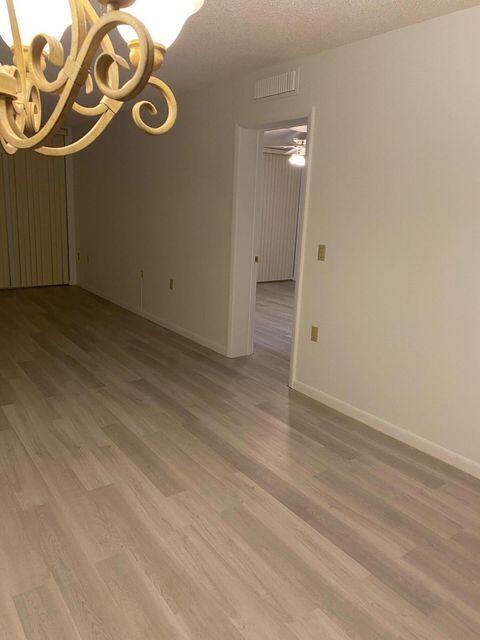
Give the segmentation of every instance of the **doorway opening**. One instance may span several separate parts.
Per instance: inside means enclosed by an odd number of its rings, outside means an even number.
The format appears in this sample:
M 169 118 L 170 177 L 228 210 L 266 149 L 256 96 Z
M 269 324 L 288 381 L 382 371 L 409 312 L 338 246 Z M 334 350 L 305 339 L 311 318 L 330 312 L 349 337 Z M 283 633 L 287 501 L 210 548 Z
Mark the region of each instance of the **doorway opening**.
M 258 123 L 248 127 L 236 126 L 234 200 L 232 234 L 232 257 L 231 261 L 227 356 L 233 358 L 255 354 L 255 338 L 258 353 L 263 344 L 263 354 L 275 360 L 274 348 L 280 348 L 283 352 L 280 377 L 286 381 L 285 370 L 289 371 L 288 383 L 291 387 L 295 381 L 300 331 L 300 311 L 302 307 L 302 288 L 309 197 L 314 149 L 311 141 L 315 139 L 315 110 L 312 106 L 310 111 L 302 115 L 296 114 L 282 120 Z M 293 155 L 292 164 L 304 165 L 296 175 L 298 189 L 290 217 L 290 228 L 295 230 L 283 237 L 295 238 L 293 242 L 284 242 L 283 258 L 286 269 L 279 275 L 270 275 L 281 271 L 266 271 L 269 261 L 267 247 L 268 233 L 262 244 L 262 224 L 265 202 L 264 179 L 268 170 L 266 155 L 277 156 L 287 164 Z M 267 290 L 276 288 L 281 292 L 277 296 Z M 277 344 L 268 345 L 268 339 Z M 283 183 L 281 177 L 276 184 Z M 272 229 L 277 231 L 278 223 Z
M 260 197 L 256 211 L 256 289 L 254 351 L 264 351 L 289 368 L 292 341 L 295 292 L 301 252 L 301 236 L 303 205 L 303 193 L 305 182 L 308 126 L 307 121 L 264 131 L 262 138 L 262 153 L 259 171 L 261 175 Z

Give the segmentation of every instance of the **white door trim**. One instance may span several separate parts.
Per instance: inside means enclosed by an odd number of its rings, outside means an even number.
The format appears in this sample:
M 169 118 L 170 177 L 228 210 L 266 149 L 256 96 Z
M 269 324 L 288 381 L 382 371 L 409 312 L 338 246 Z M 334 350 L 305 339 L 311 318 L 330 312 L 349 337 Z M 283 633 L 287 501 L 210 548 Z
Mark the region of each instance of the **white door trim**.
M 249 355 L 253 352 L 257 274 L 255 259 L 257 232 L 258 211 L 262 182 L 263 132 L 268 129 L 279 128 L 297 121 L 308 121 L 309 141 L 308 158 L 302 206 L 301 251 L 294 306 L 294 321 L 290 375 L 290 386 L 295 376 L 298 356 L 299 322 L 302 296 L 309 197 L 311 182 L 311 171 L 315 123 L 315 107 L 309 113 L 299 117 L 298 114 L 289 119 L 274 123 L 259 123 L 248 128 L 236 126 L 232 242 L 228 336 L 228 348 L 227 355 L 232 358 Z

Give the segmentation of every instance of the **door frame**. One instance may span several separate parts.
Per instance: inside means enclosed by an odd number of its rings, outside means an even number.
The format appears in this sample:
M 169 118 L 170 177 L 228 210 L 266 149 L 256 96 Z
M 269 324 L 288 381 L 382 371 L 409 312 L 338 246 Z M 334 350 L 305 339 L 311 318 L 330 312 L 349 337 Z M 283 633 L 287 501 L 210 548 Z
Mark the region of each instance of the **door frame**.
M 293 116 L 278 122 L 263 122 L 250 125 L 246 128 L 237 124 L 235 137 L 234 190 L 234 201 L 231 243 L 232 253 L 230 275 L 230 289 L 227 356 L 233 358 L 252 355 L 254 348 L 255 314 L 257 279 L 257 264 L 255 260 L 258 232 L 259 209 L 261 205 L 261 192 L 263 184 L 263 131 L 308 122 L 308 155 L 300 208 L 301 215 L 300 244 L 300 253 L 295 291 L 293 327 L 289 382 L 290 387 L 294 378 L 297 366 L 300 310 L 302 301 L 306 238 L 308 222 L 315 135 L 315 107 L 307 113 Z

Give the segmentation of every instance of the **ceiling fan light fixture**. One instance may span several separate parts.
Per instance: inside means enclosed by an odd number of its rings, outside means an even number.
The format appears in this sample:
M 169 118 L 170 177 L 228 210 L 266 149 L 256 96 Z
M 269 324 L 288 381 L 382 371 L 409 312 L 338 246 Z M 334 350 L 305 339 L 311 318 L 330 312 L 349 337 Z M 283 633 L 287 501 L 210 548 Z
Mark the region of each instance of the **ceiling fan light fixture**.
M 307 142 L 306 138 L 294 138 L 294 147 L 291 153 L 289 160 L 290 165 L 297 167 L 306 167 L 306 148 Z
M 294 154 L 289 157 L 289 161 L 290 165 L 297 167 L 305 167 L 306 165 L 306 159 L 304 155 L 301 155 L 297 153 Z

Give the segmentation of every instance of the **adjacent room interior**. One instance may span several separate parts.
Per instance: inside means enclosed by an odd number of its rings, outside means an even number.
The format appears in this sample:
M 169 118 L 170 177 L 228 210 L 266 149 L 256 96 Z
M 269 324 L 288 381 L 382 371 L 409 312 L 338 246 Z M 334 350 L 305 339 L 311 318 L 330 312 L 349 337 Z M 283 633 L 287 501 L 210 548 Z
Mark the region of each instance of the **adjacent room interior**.
M 480 133 L 480 3 L 474 0 L 350 0 L 252 2 L 247 0 L 0 0 L 0 640 L 478 640 L 480 636 L 480 341 L 479 337 Z
M 256 230 L 256 294 L 255 347 L 266 349 L 289 361 L 291 356 L 296 280 L 300 265 L 301 249 L 301 235 L 303 215 L 308 125 L 304 124 L 268 130 L 263 133 L 263 166 L 259 167 L 259 174 L 261 198 L 257 211 Z

